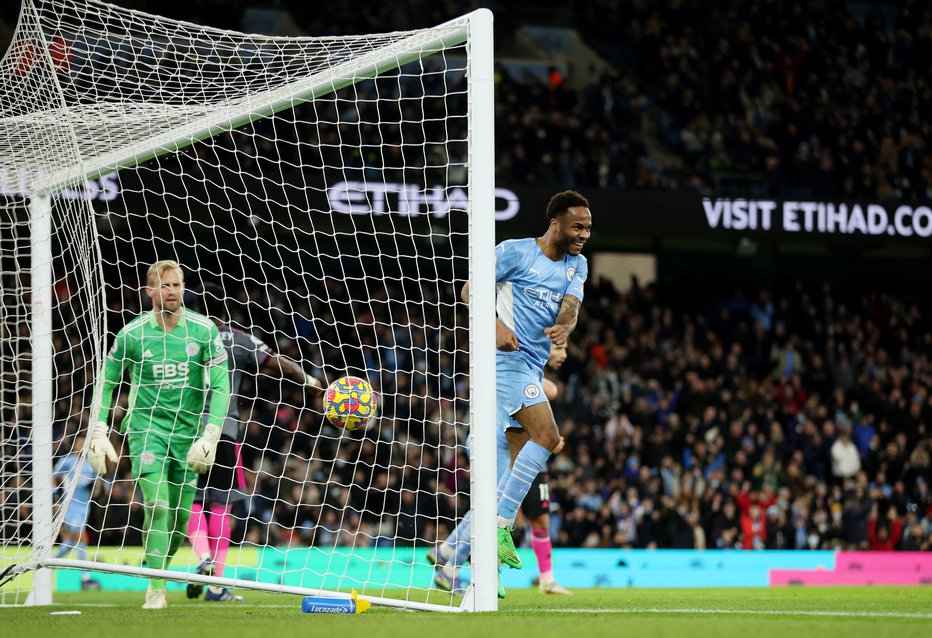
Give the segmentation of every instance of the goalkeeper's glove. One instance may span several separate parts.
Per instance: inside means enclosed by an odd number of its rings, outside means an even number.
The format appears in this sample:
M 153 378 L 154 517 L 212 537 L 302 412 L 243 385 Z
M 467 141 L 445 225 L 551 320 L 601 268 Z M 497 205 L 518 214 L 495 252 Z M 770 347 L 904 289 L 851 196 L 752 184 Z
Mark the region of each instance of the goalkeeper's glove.
M 217 445 L 221 434 L 221 427 L 213 424 L 208 424 L 205 428 L 203 435 L 193 443 L 187 455 L 187 463 L 190 469 L 199 474 L 207 472 L 215 461 Z
M 87 446 L 87 459 L 93 469 L 97 474 L 101 475 L 107 472 L 106 460 L 116 463 L 118 460 L 118 456 L 109 438 L 109 425 L 105 422 L 98 422 L 91 428 Z
M 321 383 L 318 379 L 313 376 L 309 374 L 305 373 L 305 385 L 309 388 L 316 390 L 322 390 L 323 388 Z

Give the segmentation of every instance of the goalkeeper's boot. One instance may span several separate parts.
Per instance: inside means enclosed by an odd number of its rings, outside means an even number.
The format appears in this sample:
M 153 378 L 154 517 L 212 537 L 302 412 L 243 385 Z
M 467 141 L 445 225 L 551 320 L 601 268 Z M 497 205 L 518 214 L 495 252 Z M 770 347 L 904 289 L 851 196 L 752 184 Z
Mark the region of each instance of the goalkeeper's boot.
M 162 609 L 167 608 L 166 590 L 164 588 L 156 589 L 152 589 L 151 586 L 147 589 L 145 602 L 142 608 L 145 609 Z
M 547 581 L 541 580 L 538 587 L 541 593 L 552 595 L 568 596 L 573 595 L 573 592 L 561 586 L 552 580 Z
M 212 558 L 208 557 L 199 564 L 195 571 L 196 574 L 203 575 L 213 575 L 214 569 L 214 562 Z M 203 591 L 204 585 L 197 583 L 188 583 L 186 590 L 186 598 L 193 599 L 199 598 Z
M 210 602 L 236 602 L 244 600 L 243 596 L 233 594 L 228 588 L 223 588 L 218 591 L 216 591 L 214 587 L 208 587 L 208 588 L 204 596 L 204 600 Z
M 500 527 L 496 529 L 498 534 L 497 541 L 498 558 L 503 563 L 514 569 L 521 569 L 523 565 L 521 560 L 516 551 L 511 533 L 513 529 L 512 527 Z

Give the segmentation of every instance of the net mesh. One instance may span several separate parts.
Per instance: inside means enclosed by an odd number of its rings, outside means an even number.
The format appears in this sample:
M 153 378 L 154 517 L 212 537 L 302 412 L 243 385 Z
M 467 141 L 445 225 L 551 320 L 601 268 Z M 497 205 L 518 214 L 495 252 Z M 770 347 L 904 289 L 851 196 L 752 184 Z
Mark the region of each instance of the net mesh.
M 146 309 L 145 269 L 157 259 L 177 259 L 186 273 L 185 305 L 203 311 L 237 338 L 225 337 L 234 373 L 237 459 L 228 462 L 239 489 L 205 497 L 203 509 L 231 526 L 224 578 L 344 592 L 353 587 L 365 595 L 451 606 L 456 598 L 430 589 L 432 573 L 421 552 L 448 533 L 469 506 L 465 456 L 468 390 L 468 310 L 457 302 L 468 262 L 467 44 L 460 44 L 463 22 L 422 31 L 358 37 L 290 39 L 243 35 L 160 19 L 96 2 L 27 2 L 12 46 L 0 65 L 0 173 L 2 392 L 2 567 L 67 555 L 66 535 L 85 508 L 89 559 L 104 564 L 141 565 L 144 526 L 142 496 L 131 475 L 131 451 L 119 426 L 128 406 L 128 383 L 122 385 L 112 413 L 112 440 L 122 458 L 104 477 L 84 477 L 81 437 L 95 417 L 94 386 L 115 333 Z M 30 461 L 32 432 L 43 425 L 31 421 L 29 195 L 52 194 L 54 391 L 55 525 L 44 541 L 31 534 Z M 326 383 L 348 374 L 366 378 L 379 394 L 379 417 L 362 431 L 342 431 L 323 419 L 319 395 L 299 384 L 295 373 L 272 363 L 284 358 Z M 1 603 L 20 602 L 29 584 L 28 573 L 0 589 Z M 182 548 L 170 567 L 190 571 L 199 562 L 196 553 Z M 78 573 L 58 575 L 58 589 L 79 586 Z

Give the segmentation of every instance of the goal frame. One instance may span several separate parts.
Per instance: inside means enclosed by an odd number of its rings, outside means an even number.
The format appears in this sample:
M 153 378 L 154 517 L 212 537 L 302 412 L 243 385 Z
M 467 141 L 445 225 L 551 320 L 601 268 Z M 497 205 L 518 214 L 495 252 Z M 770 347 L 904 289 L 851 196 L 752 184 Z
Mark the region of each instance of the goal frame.
M 452 46 L 467 44 L 469 241 L 468 269 L 470 286 L 469 318 L 471 470 L 470 475 L 470 498 L 473 511 L 472 542 L 472 582 L 458 607 L 449 607 L 448 611 L 497 611 L 497 556 L 495 534 L 495 335 L 494 289 L 495 237 L 493 13 L 487 9 L 479 9 L 447 25 L 467 19 L 464 26 L 450 36 L 429 38 L 422 32 L 349 62 L 336 65 L 322 78 L 300 80 L 242 101 L 240 113 L 231 118 L 229 111 L 212 118 L 209 114 L 181 127 L 125 147 L 47 175 L 36 175 L 29 188 L 33 361 L 33 550 L 49 547 L 55 540 L 52 495 L 52 430 L 54 398 L 52 323 L 52 193 L 121 168 L 133 167 L 155 157 L 177 151 L 200 140 L 271 115 Z M 242 583 L 233 579 L 49 557 L 30 565 L 18 565 L 12 573 L 34 568 L 33 586 L 25 605 L 50 605 L 53 601 L 52 569 L 90 570 L 232 587 Z M 251 582 L 250 588 L 278 593 L 346 597 L 350 594 Z M 366 596 L 369 601 L 386 606 L 441 611 L 438 605 Z M 29 114 L 30 121 L 38 123 L 61 116 L 64 108 Z

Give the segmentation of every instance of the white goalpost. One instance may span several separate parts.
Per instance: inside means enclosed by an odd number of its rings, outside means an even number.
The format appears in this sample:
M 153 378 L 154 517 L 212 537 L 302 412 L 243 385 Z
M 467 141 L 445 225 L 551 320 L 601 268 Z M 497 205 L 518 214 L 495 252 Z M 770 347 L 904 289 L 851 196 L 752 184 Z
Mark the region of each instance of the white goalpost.
M 447 612 L 496 610 L 494 371 L 494 141 L 492 14 L 483 9 L 433 28 L 361 36 L 290 38 L 243 34 L 174 21 L 91 0 L 24 0 L 14 39 L 0 66 L 0 605 L 52 604 L 54 592 L 75 591 L 92 581 L 108 589 L 145 589 L 148 578 L 165 578 L 176 589 L 198 583 L 247 590 L 346 598 L 353 588 L 373 604 Z M 236 460 L 227 467 L 239 486 L 221 497 L 208 491 L 202 503 L 226 530 L 209 532 L 212 551 L 226 552 L 223 573 L 195 574 L 199 556 L 184 546 L 165 570 L 145 566 L 143 498 L 132 476 L 130 450 L 121 423 L 131 399 L 125 378 L 110 416 L 110 438 L 121 459 L 100 477 L 81 478 L 86 455 L 82 440 L 101 412 L 93 393 L 116 332 L 149 308 L 143 290 L 147 266 L 159 259 L 176 259 L 185 272 L 185 304 L 327 383 L 347 374 L 366 378 L 379 395 L 379 418 L 360 431 L 341 430 L 324 419 L 319 398 L 268 365 L 263 350 L 232 356 L 237 414 Z M 426 552 L 449 534 L 472 507 L 471 585 L 454 593 L 436 589 Z M 464 282 L 472 284 L 469 305 L 458 299 Z M 219 304 L 204 289 L 223 291 Z

